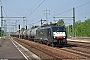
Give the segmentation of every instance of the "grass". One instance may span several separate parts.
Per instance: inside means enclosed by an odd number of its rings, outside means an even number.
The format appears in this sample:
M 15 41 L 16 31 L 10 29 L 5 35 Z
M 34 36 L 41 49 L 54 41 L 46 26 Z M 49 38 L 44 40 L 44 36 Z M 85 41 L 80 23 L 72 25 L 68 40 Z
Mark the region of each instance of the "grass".
M 4 40 L 10 39 L 10 36 L 4 36 L 0 38 L 0 42 L 2 40 Z

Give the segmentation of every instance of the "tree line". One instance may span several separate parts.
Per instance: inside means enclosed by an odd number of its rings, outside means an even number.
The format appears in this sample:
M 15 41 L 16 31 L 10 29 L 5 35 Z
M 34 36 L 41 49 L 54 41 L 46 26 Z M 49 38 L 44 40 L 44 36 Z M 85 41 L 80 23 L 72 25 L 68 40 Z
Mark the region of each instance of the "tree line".
M 85 20 L 84 22 L 78 21 L 75 23 L 75 28 L 76 36 L 81 37 L 90 37 L 90 19 Z
M 88 19 L 83 22 L 80 21 L 80 20 L 76 22 L 75 23 L 75 32 L 74 30 L 75 34 L 75 37 L 90 37 L 90 19 Z M 70 36 L 72 36 L 73 32 L 73 26 L 71 25 L 67 26 L 66 27 L 67 35 Z

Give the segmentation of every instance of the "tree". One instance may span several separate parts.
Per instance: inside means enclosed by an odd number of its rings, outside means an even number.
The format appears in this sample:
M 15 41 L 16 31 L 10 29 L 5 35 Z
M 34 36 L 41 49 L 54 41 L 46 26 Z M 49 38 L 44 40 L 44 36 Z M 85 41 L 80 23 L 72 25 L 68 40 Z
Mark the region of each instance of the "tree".
M 4 32 L 5 31 L 1 30 L 1 26 L 0 28 L 0 36 L 3 36 L 4 34 Z
M 52 24 L 52 22 L 49 23 Z
M 40 26 L 32 26 L 31 29 L 33 29 L 38 27 Z
M 42 25 L 44 26 L 48 26 L 48 23 L 44 24 Z
M 21 31 L 24 31 L 25 29 L 26 28 L 21 28 Z
M 60 20 L 59 18 L 59 21 L 57 23 L 58 26 L 65 26 L 63 19 Z

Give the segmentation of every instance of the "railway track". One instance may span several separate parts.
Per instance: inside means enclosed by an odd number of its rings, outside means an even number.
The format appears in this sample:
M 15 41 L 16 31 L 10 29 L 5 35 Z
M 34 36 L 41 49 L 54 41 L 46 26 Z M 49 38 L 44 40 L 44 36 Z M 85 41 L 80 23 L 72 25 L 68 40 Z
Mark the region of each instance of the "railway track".
M 68 44 L 73 45 L 79 47 L 90 49 L 90 43 L 84 42 L 80 42 L 72 41 L 68 41 Z
M 87 58 L 90 58 L 90 49 L 88 52 L 84 51 L 81 50 L 76 48 L 77 49 L 73 48 L 61 48 L 63 49 L 59 49 L 62 50 L 67 51 L 73 53 L 83 56 Z
M 53 47 L 48 46 L 41 44 L 33 42 L 26 40 L 15 38 L 13 39 L 16 40 L 16 41 L 24 46 L 34 53 L 36 54 L 43 59 L 46 59 L 44 60 L 48 59 L 51 60 L 49 59 L 54 60 L 52 59 L 56 60 L 67 59 L 86 59 L 86 57 L 84 56 L 79 55 L 79 54 L 72 53 L 68 51 L 65 51 L 65 49 L 60 49 Z
M 33 45 L 29 45 L 23 42 L 16 40 L 14 41 L 16 41 L 27 48 L 29 49 L 27 50 L 29 50 L 37 55 L 42 59 L 49 60 L 54 60 L 52 59 L 58 60 L 56 59 L 61 59 L 61 58 L 49 53 L 48 52 L 44 50 L 34 46 L 35 45 L 31 46 Z M 42 56 L 41 57 L 41 55 L 42 55 Z
M 27 59 L 25 60 L 42 60 L 40 58 L 28 50 L 27 48 L 23 47 L 23 46 L 12 39 L 11 40 L 12 42 L 20 52 L 24 57 L 25 58 Z
M 81 43 L 83 42 L 78 42 L 74 41 L 76 42 L 72 41 L 69 41 L 67 45 L 64 47 L 59 49 L 62 50 L 73 53 L 78 54 L 82 56 L 86 56 L 85 57 L 90 59 L 90 43 L 85 43 L 87 42 L 83 43 L 85 42 Z

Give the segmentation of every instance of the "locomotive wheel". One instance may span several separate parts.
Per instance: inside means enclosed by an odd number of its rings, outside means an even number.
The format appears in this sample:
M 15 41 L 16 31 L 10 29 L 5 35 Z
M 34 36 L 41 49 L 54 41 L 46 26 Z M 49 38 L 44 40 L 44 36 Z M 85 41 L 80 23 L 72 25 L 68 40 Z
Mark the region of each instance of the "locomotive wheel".
M 51 46 L 54 47 L 55 46 L 53 42 L 52 42 Z
M 48 47 L 49 43 L 47 40 L 47 45 Z
M 42 41 L 39 42 L 42 44 Z

